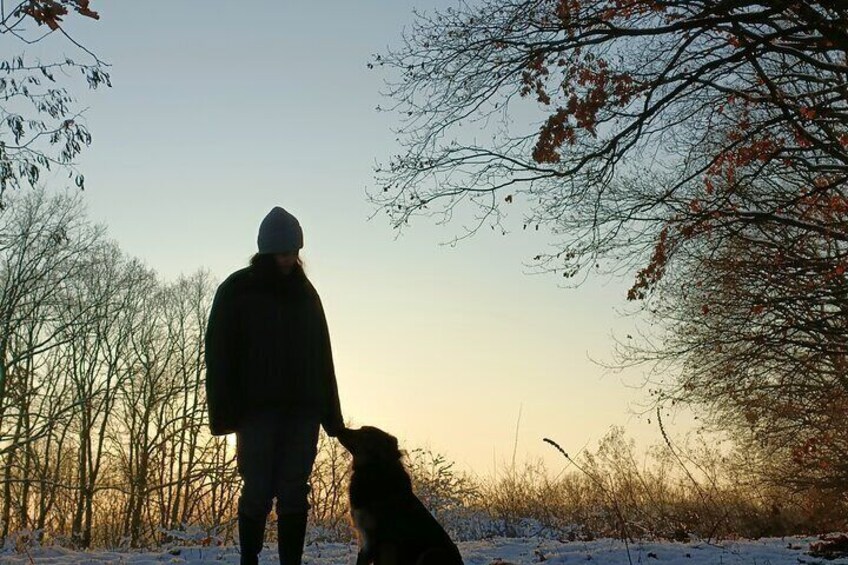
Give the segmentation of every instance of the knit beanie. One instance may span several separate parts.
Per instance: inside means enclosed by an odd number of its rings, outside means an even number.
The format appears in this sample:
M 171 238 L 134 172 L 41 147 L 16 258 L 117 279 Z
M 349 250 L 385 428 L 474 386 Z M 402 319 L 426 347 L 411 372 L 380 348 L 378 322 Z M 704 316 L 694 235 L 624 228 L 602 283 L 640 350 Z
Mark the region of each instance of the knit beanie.
M 265 217 L 261 223 L 257 238 L 258 250 L 259 254 L 267 254 L 288 253 L 296 251 L 303 247 L 303 235 L 301 227 L 297 219 L 291 214 L 281 207 L 274 207 Z

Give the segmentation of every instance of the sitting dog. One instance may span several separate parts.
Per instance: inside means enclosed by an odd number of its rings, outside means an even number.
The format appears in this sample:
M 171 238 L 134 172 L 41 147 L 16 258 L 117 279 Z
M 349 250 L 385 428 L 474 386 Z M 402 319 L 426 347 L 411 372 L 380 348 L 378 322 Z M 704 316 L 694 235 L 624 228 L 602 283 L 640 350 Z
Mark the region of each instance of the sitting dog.
M 352 517 L 360 539 L 360 549 L 356 565 L 462 565 L 463 561 L 457 548 L 448 535 L 413 492 L 410 478 L 404 467 L 396 438 L 380 429 L 365 426 L 359 429 L 345 429 L 337 436 L 340 443 L 351 453 L 353 460 L 349 494 Z

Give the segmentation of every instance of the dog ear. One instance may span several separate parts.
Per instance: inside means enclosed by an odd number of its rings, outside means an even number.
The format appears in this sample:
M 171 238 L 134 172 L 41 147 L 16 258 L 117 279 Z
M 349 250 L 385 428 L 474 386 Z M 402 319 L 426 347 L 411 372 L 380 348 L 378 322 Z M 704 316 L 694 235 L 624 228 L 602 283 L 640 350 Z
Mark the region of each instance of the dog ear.
M 397 454 L 398 459 L 402 458 L 403 454 L 399 448 L 399 443 L 396 437 L 390 435 L 390 446 L 391 444 L 393 454 Z

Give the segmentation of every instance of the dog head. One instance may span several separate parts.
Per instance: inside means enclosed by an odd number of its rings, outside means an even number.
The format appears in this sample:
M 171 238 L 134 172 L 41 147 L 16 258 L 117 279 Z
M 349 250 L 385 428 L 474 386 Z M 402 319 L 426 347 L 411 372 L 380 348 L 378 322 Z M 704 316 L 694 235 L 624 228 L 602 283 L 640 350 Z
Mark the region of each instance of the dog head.
M 369 426 L 364 426 L 358 429 L 344 429 L 338 434 L 337 438 L 353 457 L 354 466 L 372 462 L 398 462 L 402 457 L 402 452 L 400 451 L 397 438 L 375 427 Z

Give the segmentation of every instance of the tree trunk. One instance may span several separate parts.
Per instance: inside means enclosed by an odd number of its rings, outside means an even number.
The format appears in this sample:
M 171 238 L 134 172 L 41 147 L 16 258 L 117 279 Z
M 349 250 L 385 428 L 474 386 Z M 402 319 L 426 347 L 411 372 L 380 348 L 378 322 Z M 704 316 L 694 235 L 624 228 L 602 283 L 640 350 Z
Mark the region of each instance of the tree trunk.
M 10 532 L 10 528 L 12 505 L 13 498 L 12 493 L 12 482 L 14 478 L 13 471 L 16 462 L 18 447 L 13 447 L 7 453 L 6 464 L 4 472 L 2 521 L 2 531 L 0 531 L 0 536 L 5 542 Z M 16 430 L 12 440 L 13 444 L 19 443 L 22 426 L 22 419 L 19 419 L 16 426 Z

